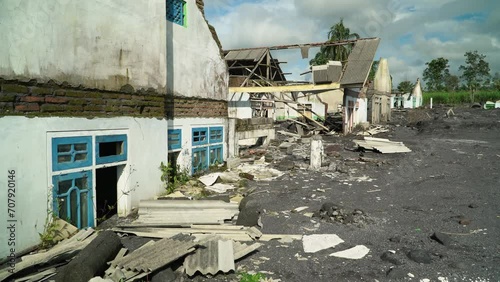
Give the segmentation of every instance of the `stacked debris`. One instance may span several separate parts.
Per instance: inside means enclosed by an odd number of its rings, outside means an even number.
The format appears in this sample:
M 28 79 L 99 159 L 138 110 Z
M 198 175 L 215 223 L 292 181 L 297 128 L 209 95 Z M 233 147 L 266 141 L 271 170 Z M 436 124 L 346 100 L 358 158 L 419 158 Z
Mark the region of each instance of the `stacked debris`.
M 313 217 L 321 218 L 323 220 L 331 223 L 336 222 L 344 224 L 352 224 L 360 226 L 370 221 L 369 217 L 362 211 L 358 209 L 355 209 L 351 211 L 347 210 L 341 206 L 330 202 L 327 202 L 322 205 L 321 209 L 313 214 Z

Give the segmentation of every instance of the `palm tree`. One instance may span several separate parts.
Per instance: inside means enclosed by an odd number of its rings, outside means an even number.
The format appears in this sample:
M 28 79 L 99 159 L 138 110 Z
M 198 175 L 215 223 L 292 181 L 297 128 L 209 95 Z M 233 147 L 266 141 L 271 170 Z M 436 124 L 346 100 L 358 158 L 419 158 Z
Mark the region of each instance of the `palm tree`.
M 321 47 L 320 51 L 316 54 L 315 58 L 310 61 L 310 65 L 317 65 L 326 64 L 329 60 L 342 61 L 342 62 L 347 60 L 348 56 L 352 49 L 353 44 L 345 44 L 347 45 L 325 46 Z M 359 39 L 360 38 L 359 34 L 355 33 L 351 33 L 350 29 L 344 26 L 342 17 L 339 22 L 334 25 L 330 27 L 328 34 L 328 41 L 331 42 Z

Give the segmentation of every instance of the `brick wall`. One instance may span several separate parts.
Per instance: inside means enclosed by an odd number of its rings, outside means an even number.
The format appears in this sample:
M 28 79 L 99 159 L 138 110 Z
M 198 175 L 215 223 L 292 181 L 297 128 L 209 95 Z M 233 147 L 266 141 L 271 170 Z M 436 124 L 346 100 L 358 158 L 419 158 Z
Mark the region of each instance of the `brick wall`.
M 274 127 L 274 122 L 272 118 L 252 118 L 248 119 L 237 119 L 236 124 L 236 130 L 237 132 L 248 131 L 258 130 L 269 129 L 273 129 Z
M 127 87 L 123 92 L 115 92 L 75 88 L 62 86 L 52 83 L 45 84 L 25 83 L 13 81 L 0 80 L 0 116 L 13 115 L 27 116 L 31 117 L 38 116 L 105 117 L 127 116 L 160 118 L 201 117 L 228 117 L 227 101 L 190 98 L 174 97 L 152 91 L 135 91 Z

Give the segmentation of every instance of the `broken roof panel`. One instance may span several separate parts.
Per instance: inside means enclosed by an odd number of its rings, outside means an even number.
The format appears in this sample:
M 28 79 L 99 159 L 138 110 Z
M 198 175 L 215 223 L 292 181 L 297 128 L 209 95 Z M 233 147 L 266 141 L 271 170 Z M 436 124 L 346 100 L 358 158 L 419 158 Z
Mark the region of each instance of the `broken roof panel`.
M 347 65 L 341 80 L 341 85 L 349 85 L 356 84 L 362 86 L 365 82 L 371 69 L 371 66 L 380 41 L 377 37 L 376 39 L 372 39 L 360 40 L 356 42 L 353 49 L 350 54 L 348 58 Z
M 129 270 L 139 272 L 152 272 L 194 251 L 198 243 L 191 241 L 186 241 L 174 240 L 166 238 L 145 246 L 120 259 L 117 259 L 112 262 L 113 267 L 123 268 L 125 270 Z
M 259 61 L 259 60 L 267 51 L 267 49 L 263 48 L 261 49 L 246 50 L 234 51 L 229 51 L 225 57 L 225 60 L 231 61 L 234 60 L 252 60 L 255 62 Z
M 184 265 L 186 272 L 189 276 L 193 276 L 198 271 L 204 275 L 209 274 L 214 275 L 221 271 L 225 273 L 235 270 L 233 246 L 233 242 L 229 240 L 214 239 L 207 242 L 193 254 L 189 255 L 185 260 Z

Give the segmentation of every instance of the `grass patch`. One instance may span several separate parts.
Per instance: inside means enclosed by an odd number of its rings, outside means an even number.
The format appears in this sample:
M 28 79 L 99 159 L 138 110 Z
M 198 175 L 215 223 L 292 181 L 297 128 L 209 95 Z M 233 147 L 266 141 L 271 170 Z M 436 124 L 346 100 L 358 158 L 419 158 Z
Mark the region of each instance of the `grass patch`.
M 424 105 L 429 105 L 431 96 L 433 99 L 433 104 L 450 104 L 452 105 L 467 104 L 471 102 L 470 97 L 470 92 L 466 91 L 461 91 L 457 92 L 427 92 L 423 93 L 423 101 Z M 500 91 L 477 91 L 474 96 L 474 102 L 478 102 L 483 103 L 487 101 L 494 101 L 500 100 Z

